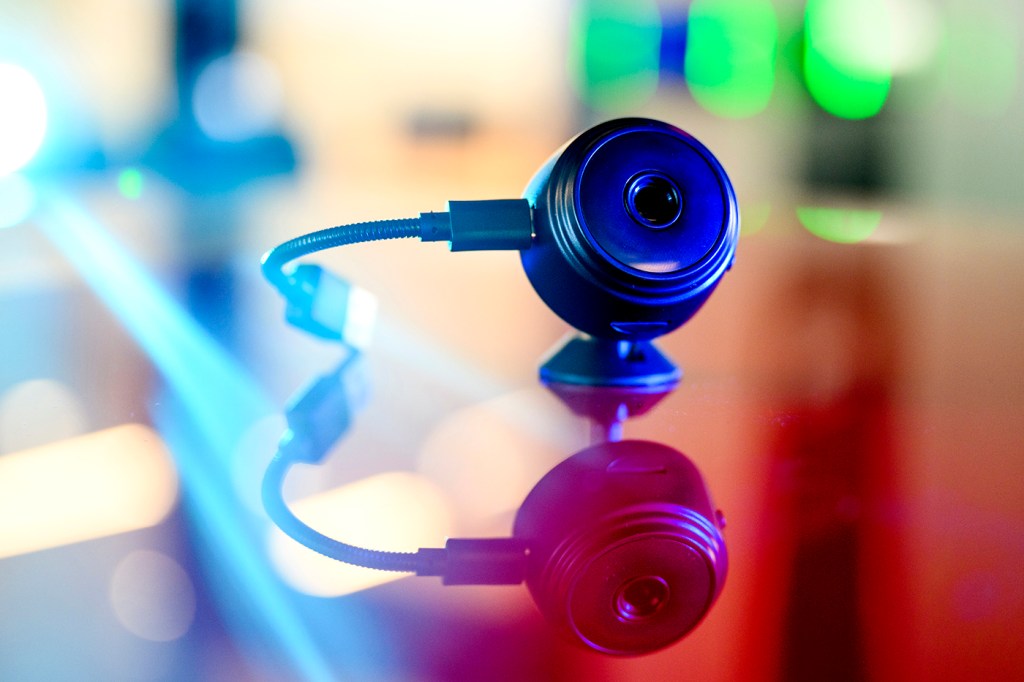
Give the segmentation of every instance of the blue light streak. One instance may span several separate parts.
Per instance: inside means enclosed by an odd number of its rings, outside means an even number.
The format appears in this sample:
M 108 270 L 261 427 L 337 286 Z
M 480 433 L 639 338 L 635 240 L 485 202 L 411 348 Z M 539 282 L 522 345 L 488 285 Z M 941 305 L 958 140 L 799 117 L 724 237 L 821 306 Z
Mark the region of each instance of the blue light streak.
M 211 563 L 245 595 L 232 606 L 252 609 L 242 621 L 273 637 L 292 669 L 308 680 L 332 680 L 340 671 L 332 669 L 286 591 L 270 567 L 261 547 L 266 521 L 246 511 L 230 485 L 231 458 L 242 435 L 257 420 L 277 410 L 257 383 L 187 314 L 84 208 L 63 197 L 48 195 L 37 215 L 39 226 L 151 357 L 188 420 L 173 419 L 166 410 L 157 419 L 171 425 L 164 432 L 174 454 L 185 493 L 208 548 L 214 553 Z M 367 651 L 360 646 L 371 633 L 352 627 L 331 633 L 347 651 Z

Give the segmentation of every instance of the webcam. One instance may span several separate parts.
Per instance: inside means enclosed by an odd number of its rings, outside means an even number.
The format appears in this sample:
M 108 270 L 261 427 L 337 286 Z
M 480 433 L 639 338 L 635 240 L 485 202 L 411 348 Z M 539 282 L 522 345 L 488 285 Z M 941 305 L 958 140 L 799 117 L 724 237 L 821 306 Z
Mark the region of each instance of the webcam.
M 521 251 L 522 265 L 535 291 L 556 314 L 584 335 L 574 337 L 543 364 L 540 376 L 546 381 L 603 385 L 646 385 L 677 380 L 681 372 L 648 342 L 679 327 L 697 312 L 733 263 L 739 230 L 739 216 L 734 189 L 720 163 L 700 141 L 670 124 L 644 119 L 623 119 L 601 124 L 577 136 L 543 166 L 531 181 L 525 193 L 532 206 L 535 237 L 530 248 Z
M 525 193 L 534 209 L 535 238 L 530 248 L 522 251 L 522 264 L 531 284 L 547 305 L 571 326 L 594 337 L 630 341 L 651 339 L 672 331 L 689 319 L 704 303 L 733 261 L 738 233 L 738 213 L 732 185 L 715 157 L 695 138 L 668 124 L 642 119 L 625 119 L 598 125 L 575 138 L 536 174 Z
M 682 373 L 652 342 L 686 322 L 703 305 L 733 262 L 740 224 L 735 194 L 723 167 L 700 141 L 672 125 L 634 117 L 599 124 L 572 139 L 537 171 L 521 199 L 448 202 L 447 211 L 421 213 L 418 217 L 343 225 L 296 237 L 266 252 L 261 263 L 264 275 L 287 299 L 286 320 L 311 334 L 340 343 L 347 353 L 339 367 L 302 391 L 287 407 L 288 428 L 263 479 L 263 502 L 271 519 L 295 540 L 333 559 L 365 567 L 441 577 L 445 585 L 526 583 L 539 608 L 556 629 L 578 644 L 609 655 L 643 655 L 674 643 L 700 622 L 722 589 L 728 564 L 721 522 L 697 466 L 679 451 L 652 441 L 622 440 L 622 421 L 647 410 L 676 387 Z M 526 276 L 541 299 L 576 332 L 541 364 L 540 379 L 574 411 L 594 421 L 595 444 L 558 464 L 530 492 L 517 514 L 510 538 L 450 538 L 443 547 L 396 553 L 358 547 L 321 534 L 295 517 L 282 496 L 284 478 L 295 463 L 319 464 L 352 422 L 353 369 L 368 344 L 373 297 L 314 264 L 293 262 L 320 250 L 361 242 L 417 237 L 423 241 L 447 241 L 451 251 L 518 250 Z

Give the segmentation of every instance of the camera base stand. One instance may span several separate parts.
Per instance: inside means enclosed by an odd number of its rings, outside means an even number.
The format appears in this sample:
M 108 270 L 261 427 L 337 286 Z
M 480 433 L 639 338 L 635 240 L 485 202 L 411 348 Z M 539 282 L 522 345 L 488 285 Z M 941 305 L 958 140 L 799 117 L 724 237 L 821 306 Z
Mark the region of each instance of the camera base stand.
M 540 369 L 540 377 L 543 382 L 589 386 L 636 387 L 665 387 L 676 384 L 682 377 L 682 371 L 649 341 L 627 341 L 596 338 L 580 334 L 569 337 L 556 351 L 545 360 Z

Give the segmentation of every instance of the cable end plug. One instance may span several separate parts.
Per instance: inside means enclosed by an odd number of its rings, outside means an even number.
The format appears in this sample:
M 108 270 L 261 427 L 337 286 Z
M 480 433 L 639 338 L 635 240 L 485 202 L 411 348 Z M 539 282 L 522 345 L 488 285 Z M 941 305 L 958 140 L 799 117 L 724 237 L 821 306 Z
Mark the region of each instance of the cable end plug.
M 448 201 L 448 211 L 443 213 L 420 213 L 421 241 L 448 241 L 451 251 L 498 250 L 521 250 L 529 248 L 533 238 L 532 209 L 527 199 L 499 199 L 501 200 Z
M 416 553 L 421 565 L 416 575 L 425 576 L 441 576 L 444 585 L 479 585 L 518 584 L 525 580 L 528 551 L 525 542 L 514 538 L 449 538 L 444 548 L 422 548 Z
M 362 350 L 369 347 L 376 318 L 377 306 L 376 298 L 369 292 L 331 274 L 318 265 L 303 264 L 294 268 L 281 289 L 287 300 L 286 319 L 290 324 L 321 338 L 340 342 L 350 347 Z

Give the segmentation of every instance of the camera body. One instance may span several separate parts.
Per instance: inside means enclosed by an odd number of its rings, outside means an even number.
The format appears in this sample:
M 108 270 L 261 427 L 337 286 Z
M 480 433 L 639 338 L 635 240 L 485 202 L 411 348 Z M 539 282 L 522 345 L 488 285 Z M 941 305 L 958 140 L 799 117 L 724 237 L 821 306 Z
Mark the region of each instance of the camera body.
M 551 309 L 571 326 L 594 337 L 634 341 L 651 339 L 676 329 L 699 309 L 733 261 L 739 230 L 739 216 L 734 190 L 723 168 L 706 147 L 686 132 L 659 121 L 631 117 L 600 124 L 574 138 L 536 173 L 524 195 L 533 207 L 534 240 L 531 248 L 521 251 L 522 264 L 534 289 Z
M 728 564 L 720 514 L 715 509 L 700 471 L 687 457 L 665 445 L 648 441 L 628 440 L 594 445 L 565 460 L 549 472 L 526 497 L 514 521 L 514 536 L 530 548 L 526 581 L 533 598 L 546 618 L 564 635 L 582 645 L 607 654 L 624 656 L 645 654 L 673 644 L 694 628 L 708 611 L 724 585 Z

